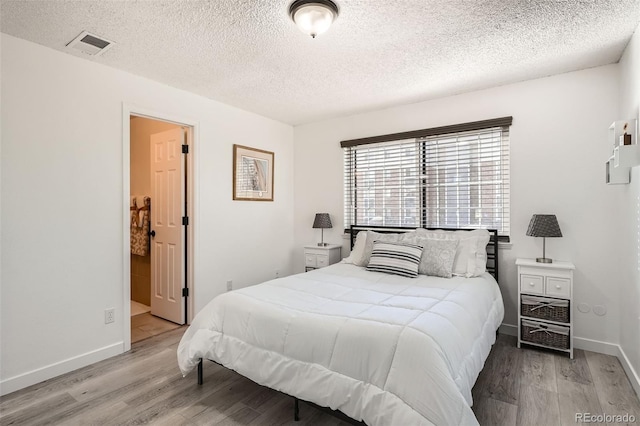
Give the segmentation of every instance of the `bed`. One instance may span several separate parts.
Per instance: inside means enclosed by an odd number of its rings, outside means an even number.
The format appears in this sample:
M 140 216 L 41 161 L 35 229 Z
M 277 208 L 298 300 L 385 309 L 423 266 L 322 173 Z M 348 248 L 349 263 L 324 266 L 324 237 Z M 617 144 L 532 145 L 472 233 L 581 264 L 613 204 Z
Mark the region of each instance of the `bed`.
M 305 273 L 285 277 L 220 295 L 198 313 L 178 346 L 178 364 L 184 376 L 198 366 L 201 383 L 202 359 L 208 359 L 234 370 L 257 383 L 320 406 L 340 411 L 352 419 L 371 425 L 430 424 L 464 425 L 477 423 L 471 408 L 472 403 L 471 390 L 495 341 L 496 331 L 503 319 L 504 309 L 499 287 L 493 274 L 497 274 L 497 234 L 492 232 L 492 250 L 477 255 L 491 267 L 475 276 L 453 276 L 449 278 L 422 275 L 412 278 L 369 270 L 364 266 L 348 263 L 340 263 Z M 416 231 L 394 228 L 397 233 Z M 375 247 L 382 247 L 381 241 L 375 240 Z M 391 230 L 377 228 L 386 234 Z M 375 253 L 368 262 L 373 265 Z M 410 243 L 390 243 L 400 246 Z

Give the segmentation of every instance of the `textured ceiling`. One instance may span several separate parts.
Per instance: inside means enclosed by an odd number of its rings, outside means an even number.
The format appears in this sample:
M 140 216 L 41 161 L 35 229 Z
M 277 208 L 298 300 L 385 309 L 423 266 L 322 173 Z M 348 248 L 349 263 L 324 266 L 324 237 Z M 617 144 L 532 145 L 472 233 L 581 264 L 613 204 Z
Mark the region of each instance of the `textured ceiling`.
M 36 0 L 0 1 L 1 32 L 73 54 L 64 47 L 84 29 L 118 43 L 101 57 L 89 59 L 294 125 L 327 118 L 420 101 L 487 87 L 617 62 L 640 20 L 640 0 L 337 0 L 341 15 L 327 33 L 313 39 L 300 32 L 288 17 L 289 0 L 150 1 Z

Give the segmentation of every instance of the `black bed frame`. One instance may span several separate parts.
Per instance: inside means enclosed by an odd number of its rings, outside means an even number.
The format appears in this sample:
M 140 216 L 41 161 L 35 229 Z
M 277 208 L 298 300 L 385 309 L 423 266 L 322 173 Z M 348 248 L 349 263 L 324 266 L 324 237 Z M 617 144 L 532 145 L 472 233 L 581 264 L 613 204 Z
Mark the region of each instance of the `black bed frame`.
M 497 230 L 488 230 L 490 234 L 490 240 L 487 246 L 487 271 L 493 275 L 496 281 L 498 281 L 498 234 Z M 350 240 L 352 249 L 358 232 L 370 230 L 381 233 L 392 233 L 407 232 L 417 229 L 414 227 L 396 227 L 352 225 L 350 228 Z M 363 422 L 354 420 L 338 410 L 332 410 L 327 407 L 323 407 L 308 401 L 302 401 L 321 411 L 325 412 L 353 425 L 367 425 Z M 197 367 L 197 379 L 198 385 L 202 385 L 204 381 L 203 378 L 203 359 L 200 357 Z M 299 401 L 301 400 L 294 396 L 288 395 L 294 399 L 294 421 L 299 421 Z M 435 230 L 437 229 L 451 231 L 458 231 L 461 229 L 429 228 L 424 228 L 428 230 Z M 468 231 L 470 231 L 474 229 L 462 229 Z M 209 360 L 220 365 L 222 365 L 214 361 Z

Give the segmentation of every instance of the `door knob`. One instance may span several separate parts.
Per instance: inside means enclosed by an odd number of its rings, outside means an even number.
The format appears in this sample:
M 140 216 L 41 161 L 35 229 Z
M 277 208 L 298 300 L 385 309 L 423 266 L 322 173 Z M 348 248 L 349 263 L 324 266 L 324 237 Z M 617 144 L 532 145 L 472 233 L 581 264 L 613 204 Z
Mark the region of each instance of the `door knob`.
M 151 230 L 149 233 L 149 234 L 152 238 L 155 237 L 156 233 L 155 230 Z

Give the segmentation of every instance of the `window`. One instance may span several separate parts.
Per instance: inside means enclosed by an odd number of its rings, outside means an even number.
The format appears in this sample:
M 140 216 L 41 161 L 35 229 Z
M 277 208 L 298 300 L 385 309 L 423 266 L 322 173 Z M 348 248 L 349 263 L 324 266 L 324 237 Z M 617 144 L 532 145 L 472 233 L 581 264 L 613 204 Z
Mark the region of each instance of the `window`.
M 512 121 L 512 117 L 498 119 L 341 142 L 344 152 L 345 227 L 352 225 L 417 226 L 433 228 L 480 228 L 497 229 L 501 236 L 509 236 L 509 127 Z

